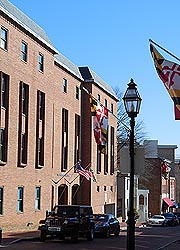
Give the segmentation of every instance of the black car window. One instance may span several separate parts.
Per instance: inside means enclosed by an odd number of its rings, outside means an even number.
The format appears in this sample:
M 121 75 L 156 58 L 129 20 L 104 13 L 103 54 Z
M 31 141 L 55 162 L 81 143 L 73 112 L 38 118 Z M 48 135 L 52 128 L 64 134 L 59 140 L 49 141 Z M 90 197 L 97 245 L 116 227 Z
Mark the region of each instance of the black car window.
M 108 216 L 106 215 L 95 215 L 94 218 L 95 221 L 99 221 L 106 222 L 108 221 Z
M 63 206 L 61 207 L 57 206 L 56 208 L 55 206 L 55 213 L 59 215 L 58 216 L 68 217 L 72 217 L 77 216 L 79 215 L 79 211 L 78 207 L 67 206 Z

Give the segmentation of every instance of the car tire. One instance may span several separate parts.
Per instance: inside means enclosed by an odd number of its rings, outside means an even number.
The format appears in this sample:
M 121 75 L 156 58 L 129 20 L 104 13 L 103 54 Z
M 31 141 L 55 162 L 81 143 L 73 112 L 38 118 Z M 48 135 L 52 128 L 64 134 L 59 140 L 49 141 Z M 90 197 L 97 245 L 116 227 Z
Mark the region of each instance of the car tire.
M 91 228 L 87 235 L 87 239 L 88 241 L 92 241 L 94 238 L 94 230 L 91 226 Z
M 115 236 L 119 236 L 120 231 L 120 227 L 118 227 L 115 233 Z
M 110 237 L 110 229 L 108 228 L 105 234 L 105 237 L 108 238 Z
M 77 243 L 78 241 L 78 233 L 77 232 L 73 232 L 71 236 L 71 242 L 73 243 Z
M 46 231 L 45 230 L 41 230 L 40 237 L 40 242 L 45 242 L 46 238 Z

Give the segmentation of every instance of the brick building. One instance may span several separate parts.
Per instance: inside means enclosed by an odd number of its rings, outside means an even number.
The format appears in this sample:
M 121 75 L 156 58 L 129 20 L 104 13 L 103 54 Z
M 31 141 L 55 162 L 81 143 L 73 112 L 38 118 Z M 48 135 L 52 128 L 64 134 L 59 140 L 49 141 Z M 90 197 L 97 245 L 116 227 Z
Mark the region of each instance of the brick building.
M 163 212 L 163 205 L 165 205 L 166 211 L 170 211 L 169 204 L 163 204 L 163 199 L 168 197 L 167 201 L 171 200 L 175 201 L 180 198 L 177 197 L 176 190 L 177 180 L 175 174 L 175 149 L 178 147 L 175 145 L 158 145 L 158 140 L 148 140 L 144 142 L 145 148 L 145 165 L 144 174 L 139 177 L 139 189 L 149 189 L 148 205 L 148 209 L 149 213 L 154 214 L 158 214 Z M 162 173 L 162 161 L 165 161 L 169 162 L 169 166 L 171 170 L 166 179 L 164 176 Z
M 116 163 L 116 117 L 112 115 L 117 113 L 117 98 L 110 86 L 88 67 L 78 67 L 62 55 L 53 45 L 45 32 L 41 28 L 7 0 L 0 0 L 0 23 L 1 33 L 0 56 L 0 87 L 1 91 L 0 100 L 1 105 L 0 114 L 1 133 L 0 140 L 0 225 L 4 230 L 25 229 L 29 225 L 33 228 L 37 228 L 39 219 L 43 218 L 46 210 L 51 209 L 54 204 L 91 204 L 96 212 L 110 211 L 116 214 L 116 179 L 115 175 Z M 93 137 L 89 98 L 88 91 L 110 110 L 109 114 L 108 139 L 106 154 L 101 154 Z M 91 166 L 97 179 L 97 183 L 86 180 L 74 172 L 74 166 L 80 158 L 83 166 Z

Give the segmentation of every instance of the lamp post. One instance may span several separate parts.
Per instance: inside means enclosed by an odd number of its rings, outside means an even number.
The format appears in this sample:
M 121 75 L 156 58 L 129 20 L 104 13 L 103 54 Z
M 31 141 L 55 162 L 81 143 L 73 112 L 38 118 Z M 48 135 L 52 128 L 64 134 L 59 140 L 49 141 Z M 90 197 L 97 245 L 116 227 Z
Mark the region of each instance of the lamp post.
M 131 79 L 129 84 L 128 82 L 128 87 L 124 95 L 123 99 L 126 111 L 131 120 L 130 121 L 130 142 L 129 146 L 130 162 L 130 181 L 129 202 L 128 214 L 127 227 L 127 250 L 134 250 L 135 248 L 135 224 L 134 203 L 134 136 L 135 118 L 139 112 L 140 108 L 141 100 L 142 100 L 137 90 L 136 86 L 137 86 L 134 82 L 132 78 Z

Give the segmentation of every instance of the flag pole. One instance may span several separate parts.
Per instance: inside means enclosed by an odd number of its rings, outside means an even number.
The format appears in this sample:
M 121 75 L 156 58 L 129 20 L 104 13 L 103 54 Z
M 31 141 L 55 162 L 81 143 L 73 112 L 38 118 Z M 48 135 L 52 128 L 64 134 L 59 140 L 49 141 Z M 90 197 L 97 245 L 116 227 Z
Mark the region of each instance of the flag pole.
M 149 39 L 149 42 L 152 43 L 167 53 L 171 56 L 175 58 L 176 60 L 180 61 L 180 58 L 179 58 L 164 48 L 155 42 L 153 40 Z

